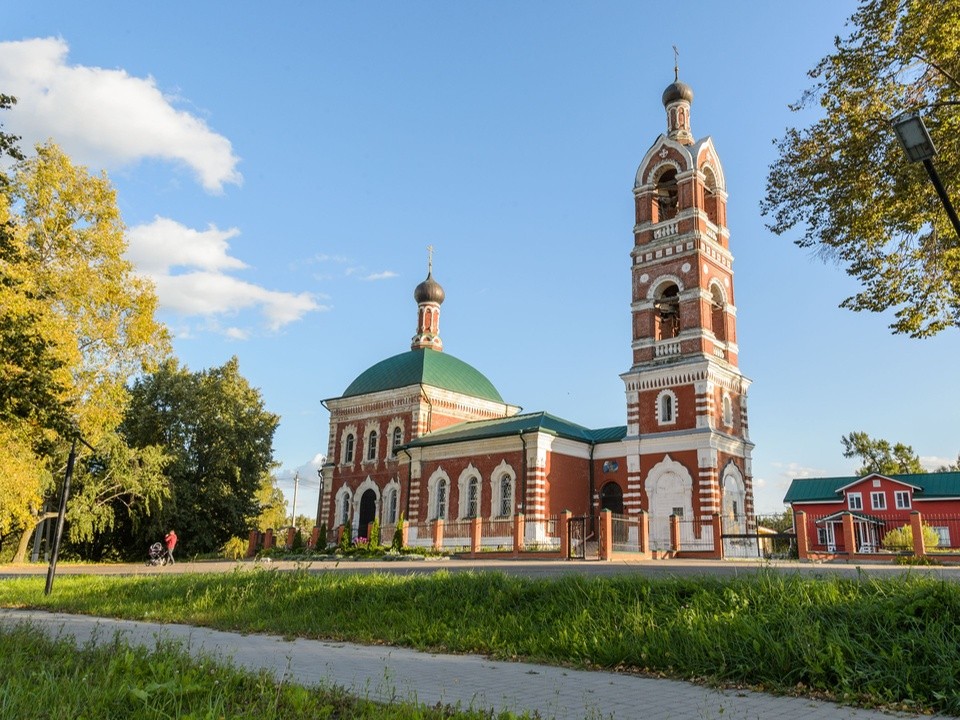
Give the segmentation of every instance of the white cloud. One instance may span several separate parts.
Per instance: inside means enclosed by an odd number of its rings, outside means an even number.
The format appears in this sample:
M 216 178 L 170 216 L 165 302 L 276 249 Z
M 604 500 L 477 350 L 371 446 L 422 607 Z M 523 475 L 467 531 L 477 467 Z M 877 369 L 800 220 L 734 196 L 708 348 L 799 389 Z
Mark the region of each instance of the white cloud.
M 18 103 L 4 118 L 8 131 L 21 136 L 25 147 L 53 138 L 77 163 L 108 169 L 134 163 L 145 158 L 155 158 L 184 164 L 193 170 L 207 192 L 220 193 L 225 184 L 240 184 L 242 177 L 237 168 L 239 161 L 228 139 L 210 129 L 202 119 L 174 107 L 172 98 L 160 91 L 154 79 L 133 77 L 123 70 L 67 64 L 68 43 L 60 38 L 36 38 L 20 41 L 0 42 L 0 89 L 18 98 Z
M 948 466 L 952 466 L 958 461 L 958 457 L 919 456 L 921 466 L 927 471 L 934 471 L 941 467 Z
M 796 478 L 800 478 L 823 477 L 825 473 L 821 469 L 804 466 L 796 462 L 782 463 L 784 462 L 774 462 L 770 464 L 779 470 L 779 476 L 784 479 L 789 480 Z
M 299 319 L 308 312 L 327 309 L 318 303 L 312 294 L 274 291 L 229 275 L 225 271 L 244 269 L 247 264 L 229 255 L 229 240 L 240 233 L 235 229 L 222 231 L 212 225 L 202 231 L 189 228 L 171 219 L 157 217 L 149 224 L 130 228 L 127 235 L 129 244 L 127 256 L 140 272 L 153 282 L 162 308 L 184 316 L 202 316 L 209 318 L 221 315 L 232 315 L 244 309 L 258 308 L 272 331 Z M 222 332 L 235 339 L 245 339 L 249 332 L 232 326 Z M 171 273 L 172 268 L 180 268 L 181 272 Z
M 382 272 L 366 275 L 363 279 L 367 281 L 376 281 L 396 277 L 399 275 L 395 272 L 387 270 Z
M 227 254 L 229 240 L 239 235 L 239 230 L 235 228 L 222 231 L 212 224 L 204 231 L 193 230 L 171 219 L 156 216 L 152 223 L 129 228 L 127 235 L 129 243 L 127 257 L 144 272 L 166 274 L 171 267 L 194 267 L 212 271 L 227 269 L 241 269 L 247 267 L 242 261 Z

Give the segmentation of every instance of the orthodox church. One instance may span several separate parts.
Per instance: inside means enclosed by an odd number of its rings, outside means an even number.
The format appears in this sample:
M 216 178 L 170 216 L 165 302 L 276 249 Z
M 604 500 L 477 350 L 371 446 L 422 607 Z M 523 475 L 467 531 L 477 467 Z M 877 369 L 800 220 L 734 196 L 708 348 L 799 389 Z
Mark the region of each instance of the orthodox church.
M 632 286 L 632 366 L 621 375 L 625 390 L 625 425 L 593 430 L 544 412 L 521 413 L 519 406 L 508 403 L 480 371 L 444 351 L 438 327 L 445 291 L 432 275 L 432 261 L 426 279 L 416 287 L 417 329 L 408 351 L 383 360 L 359 374 L 341 395 L 323 401 L 330 414 L 329 441 L 317 519 L 331 530 L 346 525 L 359 536 L 376 517 L 388 528 L 402 515 L 412 525 L 438 519 L 506 519 L 522 512 L 529 528 L 565 510 L 588 516 L 604 508 L 628 515 L 649 512 L 652 549 L 669 546 L 669 515 L 695 519 L 721 514 L 725 531 L 742 532 L 753 513 L 751 454 L 747 415 L 748 380 L 739 372 L 732 262 L 727 224 L 724 173 L 711 138 L 695 139 L 689 126 L 693 89 L 676 78 L 662 94 L 668 129 L 658 137 L 640 162 L 633 188 L 635 211 L 630 267 Z

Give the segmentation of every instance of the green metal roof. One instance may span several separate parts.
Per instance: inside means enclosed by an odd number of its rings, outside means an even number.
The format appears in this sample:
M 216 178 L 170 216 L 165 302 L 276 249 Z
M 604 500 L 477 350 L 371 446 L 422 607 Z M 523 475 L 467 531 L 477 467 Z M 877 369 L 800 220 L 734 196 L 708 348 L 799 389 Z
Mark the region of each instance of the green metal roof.
M 791 484 L 784 499 L 784 503 L 801 502 L 834 501 L 840 498 L 839 489 L 871 475 L 880 475 L 919 488 L 914 494 L 915 499 L 946 497 L 960 497 L 960 472 L 950 472 L 946 473 L 900 474 L 884 475 L 873 473 L 861 477 L 853 476 L 826 478 L 801 478 L 792 480 Z
M 529 432 L 541 432 L 590 444 L 621 440 L 626 434 L 626 426 L 592 430 L 544 412 L 538 412 L 488 420 L 463 422 L 425 435 L 409 443 L 406 447 L 418 447 L 509 436 Z
M 377 363 L 359 375 L 345 390 L 342 397 L 349 397 L 420 384 L 427 385 L 498 403 L 504 402 L 500 394 L 487 378 L 470 365 L 446 353 L 430 349 L 416 349 L 389 358 Z

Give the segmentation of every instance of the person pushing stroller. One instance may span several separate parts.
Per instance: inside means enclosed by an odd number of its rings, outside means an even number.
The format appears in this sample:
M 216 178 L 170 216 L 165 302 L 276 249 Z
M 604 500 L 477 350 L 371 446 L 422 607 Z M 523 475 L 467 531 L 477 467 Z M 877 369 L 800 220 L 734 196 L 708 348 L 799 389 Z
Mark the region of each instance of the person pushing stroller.
M 164 542 L 166 547 L 167 561 L 170 564 L 174 564 L 174 555 L 173 555 L 178 539 L 175 531 L 171 529 L 164 538 Z

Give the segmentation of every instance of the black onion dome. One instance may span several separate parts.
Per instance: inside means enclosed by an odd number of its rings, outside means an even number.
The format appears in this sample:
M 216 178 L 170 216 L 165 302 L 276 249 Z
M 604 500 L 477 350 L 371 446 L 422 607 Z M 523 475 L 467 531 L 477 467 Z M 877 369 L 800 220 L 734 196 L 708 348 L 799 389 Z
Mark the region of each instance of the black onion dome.
M 693 97 L 693 91 L 691 87 L 685 83 L 678 80 L 667 87 L 663 93 L 662 100 L 664 106 L 679 100 L 685 100 L 692 103 Z
M 445 293 L 441 285 L 432 279 L 432 273 L 428 273 L 427 278 L 416 287 L 414 293 L 414 298 L 418 304 L 429 302 L 440 304 L 445 300 Z

